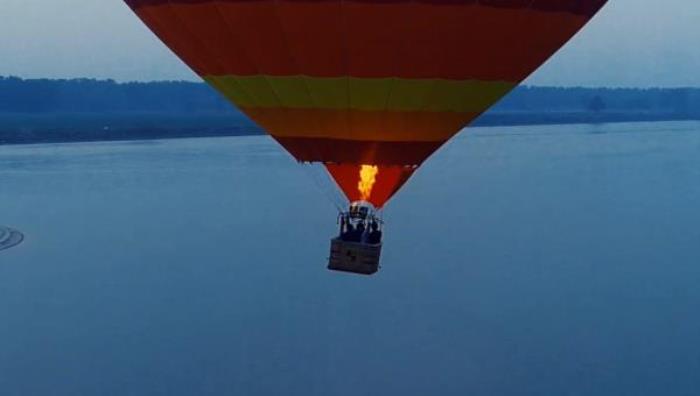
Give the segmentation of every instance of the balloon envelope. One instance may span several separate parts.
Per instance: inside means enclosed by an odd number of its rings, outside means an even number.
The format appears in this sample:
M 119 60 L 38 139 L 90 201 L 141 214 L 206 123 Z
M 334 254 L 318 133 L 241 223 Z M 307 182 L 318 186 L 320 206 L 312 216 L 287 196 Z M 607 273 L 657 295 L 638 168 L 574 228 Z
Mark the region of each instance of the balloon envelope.
M 269 133 L 299 161 L 323 163 L 351 201 L 358 197 L 362 165 L 374 165 L 373 188 L 368 200 L 380 208 L 433 152 L 538 68 L 594 16 L 607 0 L 222 0 L 124 0 L 154 33 L 196 72 Z

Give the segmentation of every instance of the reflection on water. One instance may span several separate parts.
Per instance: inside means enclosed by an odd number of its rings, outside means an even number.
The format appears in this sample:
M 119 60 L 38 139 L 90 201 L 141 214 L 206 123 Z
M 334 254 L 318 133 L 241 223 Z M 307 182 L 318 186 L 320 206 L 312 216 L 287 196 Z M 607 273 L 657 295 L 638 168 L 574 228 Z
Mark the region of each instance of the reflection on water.
M 266 137 L 155 141 L 148 144 L 100 143 L 0 147 L 0 223 L 14 225 L 29 235 L 26 244 L 0 253 L 0 391 L 8 395 L 79 394 L 120 395 L 274 395 L 541 395 L 548 394 L 621 395 L 695 394 L 700 385 L 700 322 L 697 318 L 700 274 L 700 212 L 695 210 L 700 197 L 700 123 L 660 123 L 477 129 L 452 141 L 421 169 L 387 209 L 382 272 L 370 279 L 326 271 L 329 236 L 336 234 L 335 210 L 291 159 Z

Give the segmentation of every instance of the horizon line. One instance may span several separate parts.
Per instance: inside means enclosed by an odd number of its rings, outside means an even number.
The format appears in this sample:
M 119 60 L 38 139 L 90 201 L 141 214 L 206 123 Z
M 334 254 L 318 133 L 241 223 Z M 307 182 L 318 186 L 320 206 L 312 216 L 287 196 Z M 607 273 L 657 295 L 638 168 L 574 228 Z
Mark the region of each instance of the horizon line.
M 123 80 L 106 77 L 24 77 L 16 75 L 8 75 L 0 74 L 0 80 L 13 79 L 17 79 L 23 81 L 89 81 L 118 84 L 116 85 L 141 84 L 174 83 L 210 85 L 201 79 L 173 79 L 151 80 Z M 617 86 L 613 85 L 603 86 L 571 85 L 543 85 L 520 83 L 514 88 L 539 88 L 572 89 L 583 89 L 594 90 L 598 89 L 619 90 L 700 90 L 700 86 L 675 85 L 663 86 L 629 86 L 623 85 Z

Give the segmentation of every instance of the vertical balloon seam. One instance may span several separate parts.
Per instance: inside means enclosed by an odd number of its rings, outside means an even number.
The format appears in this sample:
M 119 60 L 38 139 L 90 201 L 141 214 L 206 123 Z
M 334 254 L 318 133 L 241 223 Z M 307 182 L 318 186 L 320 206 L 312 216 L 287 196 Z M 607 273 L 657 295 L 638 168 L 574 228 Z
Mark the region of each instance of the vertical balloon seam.
M 221 11 L 220 5 L 217 1 L 214 5 L 214 9 L 219 18 L 222 22 L 230 36 L 230 37 L 234 37 L 235 45 L 238 50 L 237 53 L 241 56 L 245 55 L 248 63 L 255 68 L 260 74 L 260 70 L 250 56 L 243 46 L 239 44 L 239 38 L 232 28 L 229 21 L 223 14 Z M 242 91 L 247 92 L 247 91 L 239 81 L 234 77 L 234 85 L 239 86 Z M 201 77 L 207 81 L 204 75 Z M 236 101 L 232 102 L 237 105 Z

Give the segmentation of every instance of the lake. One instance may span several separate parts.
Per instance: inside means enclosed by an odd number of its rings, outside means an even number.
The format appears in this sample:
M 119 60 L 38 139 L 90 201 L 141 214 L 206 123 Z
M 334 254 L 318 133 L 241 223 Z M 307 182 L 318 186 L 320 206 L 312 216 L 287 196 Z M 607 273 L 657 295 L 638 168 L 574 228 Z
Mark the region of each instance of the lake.
M 697 395 L 700 390 L 700 122 L 675 122 L 487 128 L 475 128 L 453 140 L 430 159 L 387 207 L 383 269 L 373 278 L 326 271 L 329 238 L 336 233 L 336 210 L 307 174 L 270 139 L 263 136 L 149 141 L 0 146 L 0 223 L 24 231 L 25 243 L 0 253 L 0 395 L 19 395 L 379 395 Z

